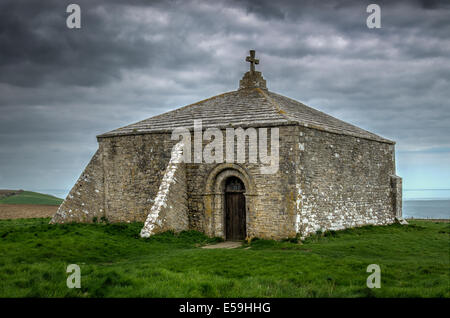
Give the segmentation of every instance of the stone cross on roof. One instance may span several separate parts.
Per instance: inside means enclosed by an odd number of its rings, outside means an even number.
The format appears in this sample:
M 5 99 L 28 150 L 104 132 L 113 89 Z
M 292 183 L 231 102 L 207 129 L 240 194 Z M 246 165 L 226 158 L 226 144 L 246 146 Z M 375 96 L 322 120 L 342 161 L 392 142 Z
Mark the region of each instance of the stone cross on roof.
M 255 65 L 259 64 L 259 59 L 255 59 L 255 50 L 250 50 L 250 56 L 247 56 L 246 59 L 247 62 L 250 62 L 250 72 L 252 72 L 252 74 L 255 70 Z
M 240 81 L 239 89 L 259 88 L 262 89 L 267 90 L 266 86 L 266 82 L 262 76 L 261 72 L 257 71 L 255 71 L 255 65 L 259 63 L 259 59 L 255 59 L 255 50 L 250 50 L 250 56 L 247 56 L 246 59 L 247 62 L 250 62 L 250 71 L 246 72 L 243 77 Z

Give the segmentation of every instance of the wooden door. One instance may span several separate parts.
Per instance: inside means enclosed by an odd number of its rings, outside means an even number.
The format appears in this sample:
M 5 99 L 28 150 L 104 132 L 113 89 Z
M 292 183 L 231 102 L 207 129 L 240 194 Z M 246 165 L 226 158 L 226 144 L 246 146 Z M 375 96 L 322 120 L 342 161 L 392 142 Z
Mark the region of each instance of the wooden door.
M 225 220 L 226 240 L 241 240 L 245 239 L 246 235 L 246 214 L 245 199 L 244 192 L 245 190 L 241 181 L 236 178 L 232 179 L 237 179 L 239 183 L 235 180 L 231 180 L 227 185 L 225 195 Z

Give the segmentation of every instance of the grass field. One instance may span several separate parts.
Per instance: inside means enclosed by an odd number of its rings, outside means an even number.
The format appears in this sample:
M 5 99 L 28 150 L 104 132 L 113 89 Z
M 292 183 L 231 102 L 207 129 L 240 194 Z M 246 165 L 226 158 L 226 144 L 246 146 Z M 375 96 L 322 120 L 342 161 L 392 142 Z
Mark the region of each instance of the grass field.
M 0 199 L 0 204 L 19 204 L 40 205 L 56 205 L 54 206 L 60 205 L 63 201 L 62 199 L 49 195 L 35 192 L 27 191 L 23 191 L 16 195 L 9 196 L 5 198 Z
M 216 241 L 196 232 L 190 231 L 179 234 L 165 233 L 146 239 L 138 238 L 142 223 L 120 224 L 82 224 L 48 225 L 49 219 L 0 220 L 0 297 L 449 297 L 449 239 L 450 229 L 449 224 L 426 221 L 413 221 L 407 226 L 395 225 L 375 227 L 371 226 L 335 232 L 327 232 L 313 236 L 301 244 L 263 240 L 257 240 L 238 249 L 203 249 L 199 246 Z M 81 266 L 81 289 L 68 289 L 66 285 L 66 267 L 73 263 Z M 369 264 L 378 264 L 381 268 L 381 289 L 370 289 L 366 287 L 366 280 L 369 274 L 365 270 Z

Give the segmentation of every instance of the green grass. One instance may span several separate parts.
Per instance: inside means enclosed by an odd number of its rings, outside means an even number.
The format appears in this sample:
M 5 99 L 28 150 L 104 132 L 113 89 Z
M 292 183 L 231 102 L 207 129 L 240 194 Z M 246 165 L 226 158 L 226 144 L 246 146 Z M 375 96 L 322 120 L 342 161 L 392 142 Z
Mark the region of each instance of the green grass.
M 449 224 L 426 221 L 412 221 L 410 226 L 392 225 L 375 227 L 371 226 L 334 232 L 327 232 L 311 237 L 302 244 L 264 240 L 255 240 L 239 249 L 203 249 L 199 246 L 216 241 L 196 232 L 190 231 L 175 235 L 169 232 L 146 239 L 138 238 L 142 223 L 118 224 L 80 224 L 48 225 L 49 219 L 0 220 L 0 297 L 449 297 Z M 366 269 L 369 264 L 378 264 L 381 268 L 381 289 L 366 288 Z M 66 288 L 67 266 L 73 263 L 81 266 L 81 289 L 70 289 Z
M 28 191 L 24 191 L 16 195 L 9 196 L 0 200 L 0 204 L 21 204 L 42 205 L 59 205 L 64 201 L 61 199 L 50 195 L 34 192 Z

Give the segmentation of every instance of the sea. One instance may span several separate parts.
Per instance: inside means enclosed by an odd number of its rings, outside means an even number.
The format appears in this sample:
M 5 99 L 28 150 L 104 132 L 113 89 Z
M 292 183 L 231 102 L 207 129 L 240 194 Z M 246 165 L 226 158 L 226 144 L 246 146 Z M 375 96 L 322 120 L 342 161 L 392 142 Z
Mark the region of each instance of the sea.
M 411 218 L 450 219 L 450 189 L 403 189 L 403 218 Z
M 450 219 L 450 189 L 403 189 L 403 218 L 409 218 Z M 34 191 L 53 195 L 60 198 L 65 198 L 71 189 L 35 189 Z

